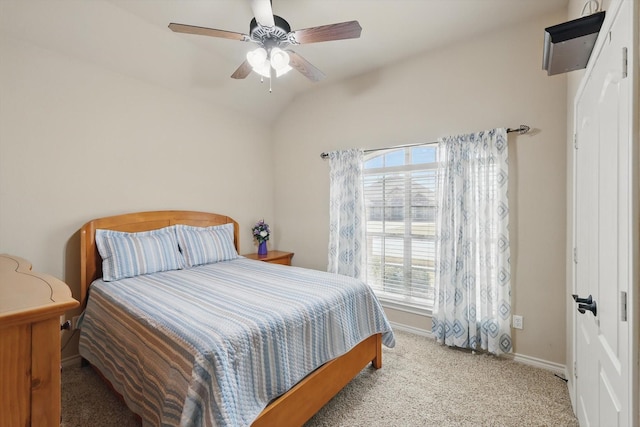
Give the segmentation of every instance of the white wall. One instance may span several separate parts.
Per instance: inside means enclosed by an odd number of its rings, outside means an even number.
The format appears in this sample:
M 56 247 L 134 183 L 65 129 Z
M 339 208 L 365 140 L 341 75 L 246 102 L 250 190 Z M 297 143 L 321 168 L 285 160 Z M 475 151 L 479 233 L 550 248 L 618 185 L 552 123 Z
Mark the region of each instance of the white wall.
M 0 252 L 18 255 L 32 262 L 34 270 L 53 275 L 66 281 L 77 299 L 79 295 L 79 227 L 93 218 L 135 211 L 169 209 L 202 210 L 230 215 L 240 223 L 240 245 L 242 253 L 254 251 L 250 228 L 260 218 L 274 218 L 270 130 L 224 108 L 208 105 L 172 92 L 18 40 L 4 37 L 0 39 L 0 244 Z M 71 347 L 63 356 L 75 353 Z
M 279 249 L 295 251 L 294 265 L 325 270 L 327 265 L 328 225 L 328 163 L 318 157 L 321 152 L 352 147 L 375 148 L 409 143 L 435 141 L 438 137 L 504 126 L 513 127 L 523 123 L 533 127 L 531 134 L 522 136 L 509 135 L 513 313 L 524 315 L 524 329 L 514 333 L 514 352 L 561 364 L 565 361 L 565 249 L 566 77 L 549 78 L 541 68 L 543 28 L 564 21 L 564 13 L 544 16 L 469 41 L 426 53 L 419 57 L 336 85 L 323 87 L 295 100 L 274 127 L 275 159 L 275 214 L 283 228 L 276 242 Z M 391 320 L 408 323 L 415 327 L 430 329 L 430 318 L 387 310 Z

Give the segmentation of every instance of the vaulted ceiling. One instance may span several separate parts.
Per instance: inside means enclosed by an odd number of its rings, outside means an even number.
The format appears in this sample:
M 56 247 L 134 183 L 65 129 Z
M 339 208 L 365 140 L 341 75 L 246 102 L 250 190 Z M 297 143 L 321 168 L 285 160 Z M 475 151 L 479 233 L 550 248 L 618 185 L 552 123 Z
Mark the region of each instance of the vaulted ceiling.
M 248 0 L 1 0 L 0 5 L 0 34 L 25 41 L 99 66 L 120 73 L 225 106 L 236 112 L 262 118 L 268 123 L 297 95 L 314 88 L 356 76 L 501 27 L 513 25 L 533 17 L 559 10 L 566 10 L 568 0 L 272 0 L 273 13 L 286 19 L 294 30 L 357 19 L 363 28 L 361 38 L 295 46 L 297 52 L 327 75 L 321 83 L 313 83 L 294 70 L 272 82 L 273 92 L 269 93 L 269 84 L 253 72 L 246 80 L 233 80 L 230 76 L 253 46 L 239 41 L 175 33 L 166 27 L 171 22 L 248 33 L 252 13 Z

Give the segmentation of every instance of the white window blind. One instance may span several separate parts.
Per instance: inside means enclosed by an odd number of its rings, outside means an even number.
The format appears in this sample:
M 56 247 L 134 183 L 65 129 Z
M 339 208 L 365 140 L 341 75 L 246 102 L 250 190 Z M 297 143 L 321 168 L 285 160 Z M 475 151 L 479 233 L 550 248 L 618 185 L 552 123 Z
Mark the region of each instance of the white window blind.
M 381 300 L 414 307 L 429 308 L 433 305 L 434 289 L 435 244 L 436 182 L 436 144 L 376 152 L 366 156 L 363 173 L 366 217 L 367 267 L 367 280 Z

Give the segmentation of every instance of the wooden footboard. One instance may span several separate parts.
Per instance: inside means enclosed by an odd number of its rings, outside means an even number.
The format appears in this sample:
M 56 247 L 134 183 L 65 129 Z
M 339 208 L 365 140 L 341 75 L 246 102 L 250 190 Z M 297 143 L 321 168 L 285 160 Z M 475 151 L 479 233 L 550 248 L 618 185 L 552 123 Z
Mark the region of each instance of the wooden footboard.
M 283 426 L 301 426 L 309 419 L 345 386 L 371 361 L 375 368 L 380 368 L 382 360 L 381 347 L 381 334 L 375 334 L 364 340 L 346 354 L 325 364 L 306 377 L 299 383 L 268 406 L 253 423 L 252 427 Z

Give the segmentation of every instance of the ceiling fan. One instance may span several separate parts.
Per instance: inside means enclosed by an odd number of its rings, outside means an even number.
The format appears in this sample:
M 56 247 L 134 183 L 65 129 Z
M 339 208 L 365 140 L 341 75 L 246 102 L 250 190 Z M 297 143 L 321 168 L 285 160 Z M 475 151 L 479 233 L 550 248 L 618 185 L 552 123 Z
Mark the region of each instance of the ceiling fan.
M 170 23 L 169 28 L 175 32 L 216 37 L 255 43 L 259 47 L 247 54 L 247 58 L 235 71 L 230 77 L 237 79 L 244 79 L 253 71 L 270 79 L 274 73 L 277 78 L 292 69 L 295 69 L 314 82 L 321 80 L 325 76 L 321 71 L 288 47 L 294 45 L 353 38 L 359 38 L 362 29 L 357 20 L 326 25 L 291 31 L 291 27 L 285 19 L 273 14 L 271 0 L 249 0 L 255 17 L 250 22 L 250 30 L 248 34 L 176 23 Z

